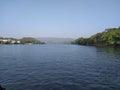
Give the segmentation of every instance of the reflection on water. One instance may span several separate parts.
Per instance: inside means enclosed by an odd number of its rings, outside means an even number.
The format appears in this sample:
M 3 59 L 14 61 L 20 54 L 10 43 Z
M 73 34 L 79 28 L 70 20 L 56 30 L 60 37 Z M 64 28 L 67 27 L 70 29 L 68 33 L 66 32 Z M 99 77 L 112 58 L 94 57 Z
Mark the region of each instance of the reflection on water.
M 117 57 L 120 58 L 120 47 L 97 47 L 97 52 L 104 52 L 110 55 L 115 55 L 116 59 Z

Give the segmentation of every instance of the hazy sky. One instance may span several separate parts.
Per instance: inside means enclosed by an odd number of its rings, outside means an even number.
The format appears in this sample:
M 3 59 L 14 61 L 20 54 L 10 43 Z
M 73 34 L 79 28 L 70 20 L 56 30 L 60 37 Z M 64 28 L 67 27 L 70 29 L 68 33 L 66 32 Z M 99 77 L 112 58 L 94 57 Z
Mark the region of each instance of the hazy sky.
M 70 37 L 74 38 L 81 37 L 88 37 L 93 34 L 104 31 L 105 28 L 117 27 L 120 26 L 120 0 L 0 0 L 0 36 L 5 37 L 17 37 L 17 38 L 26 36 L 39 37 Z

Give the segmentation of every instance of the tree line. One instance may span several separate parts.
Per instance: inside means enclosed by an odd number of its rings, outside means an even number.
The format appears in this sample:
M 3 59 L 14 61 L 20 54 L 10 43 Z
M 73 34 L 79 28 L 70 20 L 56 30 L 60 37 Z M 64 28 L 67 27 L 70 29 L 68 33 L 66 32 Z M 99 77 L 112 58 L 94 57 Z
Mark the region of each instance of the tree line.
M 72 42 L 72 44 L 87 45 L 103 46 L 120 46 L 120 27 L 116 28 L 109 28 L 104 30 L 106 31 L 99 33 L 98 33 L 94 35 L 90 36 L 92 37 L 86 38 L 81 37 Z

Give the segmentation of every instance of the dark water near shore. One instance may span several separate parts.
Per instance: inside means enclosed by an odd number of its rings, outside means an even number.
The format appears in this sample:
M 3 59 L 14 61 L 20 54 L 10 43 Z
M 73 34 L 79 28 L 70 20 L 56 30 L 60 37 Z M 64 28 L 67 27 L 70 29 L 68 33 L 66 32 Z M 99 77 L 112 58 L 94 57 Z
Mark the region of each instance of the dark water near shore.
M 88 46 L 68 45 L 0 45 L 0 84 L 8 90 L 120 90 L 120 48 L 100 48 Z

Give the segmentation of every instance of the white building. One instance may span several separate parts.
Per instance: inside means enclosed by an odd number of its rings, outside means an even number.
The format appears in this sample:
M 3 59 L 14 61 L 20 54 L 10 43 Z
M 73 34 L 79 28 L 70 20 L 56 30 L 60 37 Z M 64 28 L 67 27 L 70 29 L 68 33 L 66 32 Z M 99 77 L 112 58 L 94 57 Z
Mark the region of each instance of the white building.
M 18 39 L 17 43 L 20 44 L 20 41 Z

